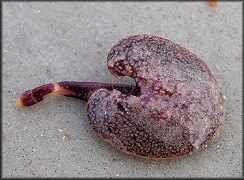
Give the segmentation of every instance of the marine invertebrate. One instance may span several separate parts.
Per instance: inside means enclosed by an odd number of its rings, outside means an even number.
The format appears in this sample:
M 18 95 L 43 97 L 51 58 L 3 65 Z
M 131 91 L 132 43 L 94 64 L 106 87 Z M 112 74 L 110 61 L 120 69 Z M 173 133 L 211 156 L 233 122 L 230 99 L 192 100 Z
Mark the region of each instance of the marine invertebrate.
M 107 62 L 109 71 L 116 77 L 120 78 L 126 76 L 132 77 L 135 81 L 136 85 L 107 84 L 92 82 L 74 82 L 70 81 L 44 85 L 25 92 L 18 98 L 17 103 L 20 106 L 29 106 L 38 102 L 51 95 L 63 95 L 80 99 L 88 102 L 87 107 L 87 114 L 88 120 L 92 128 L 107 142 L 118 149 L 129 154 L 146 158 L 172 158 L 187 155 L 201 149 L 211 142 L 218 132 L 221 124 L 223 123 L 225 110 L 224 101 L 224 97 L 216 80 L 205 63 L 192 53 L 179 45 L 166 39 L 152 35 L 134 35 L 121 40 L 112 48 L 108 54 Z

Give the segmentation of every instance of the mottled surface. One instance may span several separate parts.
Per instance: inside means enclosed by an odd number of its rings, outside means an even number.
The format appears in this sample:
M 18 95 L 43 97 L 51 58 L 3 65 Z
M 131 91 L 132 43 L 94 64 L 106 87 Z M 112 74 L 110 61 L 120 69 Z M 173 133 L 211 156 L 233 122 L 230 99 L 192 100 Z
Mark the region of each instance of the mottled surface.
M 219 126 L 223 123 L 225 110 L 224 97 L 219 86 L 206 64 L 196 56 L 184 48 L 166 39 L 151 35 L 135 35 L 123 39 L 114 46 L 109 53 L 108 58 L 108 65 L 111 73 L 117 77 L 129 76 L 135 79 L 139 93 L 137 96 L 127 96 L 117 91 L 100 90 L 92 95 L 88 102 L 88 113 L 89 121 L 94 129 L 108 142 L 119 149 L 130 154 L 148 158 L 169 158 L 187 155 L 204 147 L 219 133 Z
M 241 86 L 242 78 L 242 2 L 219 2 L 217 8 L 209 7 L 207 2 L 143 2 L 139 3 L 131 2 L 126 3 L 120 2 L 6 2 L 2 4 L 3 9 L 2 72 L 2 140 L 3 144 L 2 153 L 2 177 L 163 177 L 242 177 L 242 90 Z M 195 54 L 206 63 L 220 85 L 226 98 L 226 118 L 218 138 L 206 148 L 198 152 L 185 157 L 166 160 L 149 160 L 128 155 L 117 150 L 102 140 L 90 126 L 86 114 L 86 103 L 66 97 L 54 97 L 28 108 L 18 108 L 15 104 L 16 99 L 21 92 L 43 84 L 70 80 L 77 81 L 92 81 L 108 83 L 134 83 L 130 78 L 117 79 L 113 77 L 107 69 L 106 57 L 111 47 L 122 38 L 131 35 L 144 33 L 154 34 L 172 41 L 186 48 Z

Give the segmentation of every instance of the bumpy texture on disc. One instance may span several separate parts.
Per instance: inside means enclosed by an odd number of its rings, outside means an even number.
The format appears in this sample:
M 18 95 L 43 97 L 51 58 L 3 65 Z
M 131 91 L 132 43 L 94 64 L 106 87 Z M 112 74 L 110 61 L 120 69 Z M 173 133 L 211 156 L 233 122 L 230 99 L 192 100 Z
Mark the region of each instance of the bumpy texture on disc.
M 218 84 L 205 63 L 186 49 L 168 40 L 151 35 L 135 35 L 121 40 L 111 49 L 108 55 L 108 66 L 111 73 L 117 77 L 130 76 L 136 81 L 138 93 L 137 96 L 129 95 L 125 95 L 116 90 L 110 91 L 103 89 L 98 90 L 89 98 L 87 109 L 89 122 L 98 134 L 106 141 L 123 152 L 134 155 L 147 158 L 169 158 L 181 156 L 189 154 L 204 147 L 215 137 L 218 132 L 219 126 L 223 123 L 225 110 L 224 103 L 224 97 L 220 89 Z

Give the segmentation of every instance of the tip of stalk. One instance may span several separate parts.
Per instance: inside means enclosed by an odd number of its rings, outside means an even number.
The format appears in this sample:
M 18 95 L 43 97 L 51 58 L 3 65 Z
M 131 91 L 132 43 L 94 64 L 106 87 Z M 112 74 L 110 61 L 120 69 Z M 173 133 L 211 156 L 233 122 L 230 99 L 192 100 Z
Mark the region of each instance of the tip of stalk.
M 24 107 L 23 99 L 20 97 L 18 97 L 16 101 L 16 105 L 20 107 Z

